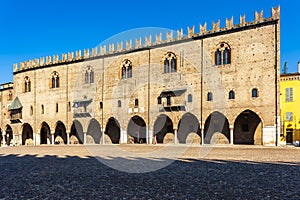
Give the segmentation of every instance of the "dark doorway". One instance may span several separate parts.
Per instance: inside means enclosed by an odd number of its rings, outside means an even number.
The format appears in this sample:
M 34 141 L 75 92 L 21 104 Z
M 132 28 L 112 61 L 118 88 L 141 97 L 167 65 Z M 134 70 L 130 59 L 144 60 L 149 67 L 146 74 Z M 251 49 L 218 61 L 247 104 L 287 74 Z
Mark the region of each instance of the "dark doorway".
M 64 143 L 62 144 L 67 144 L 67 137 L 65 125 L 60 121 L 58 121 L 55 130 L 54 138 L 55 136 L 55 144 L 59 144 Z
M 128 125 L 128 135 L 130 135 L 133 140 L 134 143 L 146 143 L 146 124 L 144 120 L 140 117 L 139 116 L 135 116 L 131 118 Z
M 51 134 L 49 125 L 45 122 L 42 123 L 41 132 L 41 144 L 52 144 L 51 138 Z
M 293 129 L 286 129 L 286 144 L 293 144 Z
M 11 126 L 7 125 L 6 128 L 5 140 L 7 145 L 10 145 L 11 143 L 12 138 L 13 140 L 13 132 Z
M 261 120 L 259 116 L 257 114 L 250 110 L 244 110 L 236 119 L 234 125 L 234 144 L 251 144 L 249 145 L 258 144 L 262 144 L 262 131 L 257 128 L 259 128 L 259 124 L 261 124 Z
M 173 123 L 171 119 L 166 115 L 162 114 L 163 115 L 158 116 L 154 124 L 154 134 L 156 137 L 156 142 L 158 143 L 168 143 L 173 142 L 169 140 L 174 140 L 174 134 Z M 168 133 L 169 135 L 169 133 L 173 134 L 173 137 L 169 139 L 167 138 L 165 139 L 165 138 Z M 165 140 L 165 142 L 163 141 Z
M 30 143 L 29 141 L 30 139 L 32 143 L 33 141 L 33 130 L 31 126 L 27 123 L 23 125 L 22 138 L 22 145 L 29 145 Z M 33 144 L 33 143 L 31 144 L 32 146 Z
M 118 122 L 115 118 L 111 117 L 113 118 L 110 118 L 106 126 L 105 134 L 109 136 L 111 140 L 112 143 L 115 144 L 119 144 L 120 140 L 120 126 Z

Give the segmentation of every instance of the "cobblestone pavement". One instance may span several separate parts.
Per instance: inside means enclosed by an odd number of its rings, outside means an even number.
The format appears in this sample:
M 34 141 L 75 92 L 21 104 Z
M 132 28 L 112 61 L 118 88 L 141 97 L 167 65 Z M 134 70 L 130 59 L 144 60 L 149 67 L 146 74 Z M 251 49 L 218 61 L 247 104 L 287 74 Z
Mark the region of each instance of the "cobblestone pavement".
M 201 147 L 174 146 L 164 147 L 166 146 L 127 145 L 97 147 L 71 146 L 0 147 L 0 199 L 140 199 L 300 199 L 300 148 L 290 147 L 233 146 Z M 165 167 L 146 173 L 127 173 L 133 171 L 125 168 L 132 166 L 125 163 L 144 164 L 145 170 L 152 163 L 166 163 Z M 121 166 L 122 172 L 111 168 L 110 163 Z M 143 165 L 136 170 L 141 170 Z

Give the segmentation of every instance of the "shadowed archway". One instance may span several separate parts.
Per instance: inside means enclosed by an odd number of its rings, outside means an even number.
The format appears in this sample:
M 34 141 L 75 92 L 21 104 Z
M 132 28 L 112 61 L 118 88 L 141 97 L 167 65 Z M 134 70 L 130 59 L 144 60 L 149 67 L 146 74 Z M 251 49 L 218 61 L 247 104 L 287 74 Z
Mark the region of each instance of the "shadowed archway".
M 60 121 L 58 121 L 56 125 L 54 137 L 55 139 L 55 144 L 60 144 L 62 143 L 67 144 L 67 137 L 65 125 Z
M 83 129 L 81 124 L 78 120 L 74 120 L 72 125 L 71 128 L 70 137 L 69 135 L 70 139 L 70 144 L 83 144 L 84 136 Z
M 221 137 L 217 138 L 215 139 L 217 139 L 216 143 L 227 144 L 231 143 L 230 142 L 230 131 L 228 119 L 221 113 L 216 111 L 209 115 L 205 122 L 204 129 L 204 143 L 206 144 L 210 144 L 214 135 L 214 134 L 218 134 Z
M 262 121 L 258 115 L 254 112 L 250 110 L 246 110 L 241 113 L 238 116 L 235 121 L 234 126 L 234 144 L 262 144 Z
M 196 116 L 190 113 L 185 113 L 187 114 L 184 114 L 178 124 L 178 136 L 179 143 L 194 143 L 201 144 L 201 135 L 200 124 Z
M 30 124 L 26 123 L 23 125 L 22 134 L 22 145 L 33 145 L 33 130 Z
M 144 120 L 141 117 L 137 116 L 133 116 L 130 120 L 128 125 L 128 129 L 127 132 L 129 136 L 131 136 L 134 141 L 134 143 L 145 143 L 146 141 L 146 124 Z
M 100 142 L 102 136 L 101 127 L 100 123 L 95 119 L 91 119 L 88 127 L 87 134 L 87 144 L 100 144 L 101 140 Z
M 115 144 L 119 144 L 120 140 L 120 126 L 119 122 L 114 118 L 112 116 L 108 121 L 106 126 L 105 133 L 107 135 L 110 137 L 112 143 Z
M 6 144 L 9 145 L 11 144 L 11 140 L 13 139 L 13 133 L 12 129 L 10 125 L 7 125 L 6 127 L 5 138 Z
M 159 143 L 169 143 L 174 142 L 174 133 L 173 124 L 172 120 L 166 115 L 162 114 L 158 116 L 154 124 L 154 134 L 156 137 L 156 142 Z M 167 134 L 170 134 L 171 132 L 170 138 L 166 138 Z
M 40 144 L 50 144 L 52 143 L 51 138 L 51 133 L 49 125 L 45 122 L 43 122 L 41 127 L 40 134 L 40 140 L 41 138 Z

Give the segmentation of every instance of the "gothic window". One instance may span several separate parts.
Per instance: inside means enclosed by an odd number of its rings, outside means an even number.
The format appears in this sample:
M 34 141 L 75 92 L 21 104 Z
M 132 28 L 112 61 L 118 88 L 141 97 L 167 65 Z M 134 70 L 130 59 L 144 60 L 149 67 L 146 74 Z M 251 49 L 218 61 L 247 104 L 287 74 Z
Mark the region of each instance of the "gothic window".
M 92 68 L 93 67 L 88 66 L 90 67 L 86 67 L 88 68 L 86 69 L 84 77 L 85 77 L 85 84 L 89 84 L 94 83 L 94 72 Z
M 229 45 L 225 43 L 221 43 L 216 50 L 214 54 L 214 58 L 215 64 L 216 66 L 221 65 L 230 64 L 231 62 L 231 49 Z
M 56 103 L 56 113 L 58 113 L 59 109 L 58 103 Z
M 41 114 L 44 114 L 44 105 L 41 105 Z
M 132 73 L 133 69 L 131 61 L 127 59 L 126 59 L 122 62 L 121 73 L 121 78 L 123 79 L 132 78 Z
M 58 88 L 59 86 L 59 75 L 55 70 L 51 75 L 51 88 Z
M 252 88 L 252 98 L 254 98 L 258 97 L 258 91 L 255 87 L 253 90 Z
M 212 101 L 213 99 L 213 94 L 210 92 L 208 92 L 207 95 L 207 101 Z
M 175 54 L 170 52 L 169 52 L 165 55 L 164 60 L 164 73 L 178 72 L 177 71 L 177 59 Z
M 229 99 L 235 99 L 235 93 L 232 89 L 229 93 Z
M 68 112 L 71 112 L 71 102 L 68 102 Z
M 13 96 L 12 92 L 9 92 L 8 97 L 8 101 L 12 101 L 13 100 Z
M 118 100 L 118 107 L 121 107 L 121 100 Z
M 24 92 L 27 93 L 25 92 L 30 92 L 31 90 L 31 82 L 29 77 L 27 75 L 24 80 Z
M 193 101 L 192 94 L 189 94 L 188 97 L 188 101 L 189 103 Z
M 33 106 L 31 106 L 30 109 L 30 116 L 34 115 L 33 114 Z

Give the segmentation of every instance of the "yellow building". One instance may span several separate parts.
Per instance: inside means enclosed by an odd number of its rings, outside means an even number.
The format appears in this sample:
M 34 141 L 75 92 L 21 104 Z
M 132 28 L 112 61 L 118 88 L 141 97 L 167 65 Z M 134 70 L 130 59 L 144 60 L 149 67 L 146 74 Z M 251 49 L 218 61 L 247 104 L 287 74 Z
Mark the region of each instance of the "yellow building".
M 300 141 L 300 85 L 300 60 L 298 63 L 298 72 L 286 74 L 282 74 L 280 78 L 280 103 L 282 124 L 281 139 L 281 143 L 292 144 L 296 141 Z

